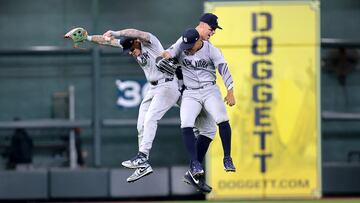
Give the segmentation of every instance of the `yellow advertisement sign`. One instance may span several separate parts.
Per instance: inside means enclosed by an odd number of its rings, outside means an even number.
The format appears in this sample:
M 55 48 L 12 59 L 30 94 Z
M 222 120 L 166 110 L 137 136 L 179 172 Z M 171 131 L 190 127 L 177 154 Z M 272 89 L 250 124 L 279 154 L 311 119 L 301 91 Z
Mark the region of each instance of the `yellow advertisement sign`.
M 223 151 L 219 134 L 215 138 L 207 155 L 207 181 L 214 189 L 207 197 L 211 199 L 268 198 L 289 198 L 320 197 L 321 193 L 320 148 L 319 63 L 319 5 L 318 1 L 278 2 L 227 2 L 223 3 L 209 2 L 205 3 L 206 11 L 215 14 L 219 17 L 218 21 L 223 30 L 218 30 L 210 41 L 223 52 L 234 81 L 234 90 L 237 106 L 227 108 L 232 130 L 232 157 L 237 169 L 235 173 L 226 173 L 223 169 Z M 223 95 L 227 94 L 220 76 L 218 83 L 222 90 Z

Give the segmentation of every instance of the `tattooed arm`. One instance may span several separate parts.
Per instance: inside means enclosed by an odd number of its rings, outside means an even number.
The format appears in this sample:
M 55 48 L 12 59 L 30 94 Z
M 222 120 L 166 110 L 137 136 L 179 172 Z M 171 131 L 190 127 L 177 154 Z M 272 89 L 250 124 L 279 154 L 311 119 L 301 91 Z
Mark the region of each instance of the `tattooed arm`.
M 113 38 L 105 37 L 101 35 L 91 35 L 93 36 L 88 36 L 87 39 L 88 41 L 98 44 L 105 45 L 109 46 L 122 48 L 122 46 L 120 44 L 118 39 Z
M 123 30 L 116 31 L 110 30 L 108 31 L 103 34 L 103 36 L 110 37 L 118 37 L 122 36 L 125 37 L 129 37 L 136 38 L 142 41 L 143 42 L 150 42 L 150 36 L 148 32 L 141 31 L 136 29 L 125 29 Z

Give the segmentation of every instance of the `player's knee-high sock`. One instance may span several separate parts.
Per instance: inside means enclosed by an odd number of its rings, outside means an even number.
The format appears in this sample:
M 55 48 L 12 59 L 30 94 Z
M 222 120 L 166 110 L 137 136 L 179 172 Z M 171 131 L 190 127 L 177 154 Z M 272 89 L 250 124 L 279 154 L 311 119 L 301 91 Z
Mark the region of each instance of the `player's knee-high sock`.
M 189 127 L 184 127 L 186 128 L 182 128 L 182 133 L 184 141 L 185 144 L 188 152 L 190 156 L 191 160 L 197 160 L 196 151 L 195 140 L 195 136 L 193 130 L 193 128 Z
M 224 152 L 224 156 L 230 156 L 231 148 L 231 129 L 228 121 L 226 121 L 218 124 L 219 128 L 219 132 L 221 139 Z
M 202 163 L 204 159 L 205 155 L 212 140 L 209 138 L 205 136 L 201 135 L 199 135 L 197 141 L 196 139 L 196 143 L 197 157 L 199 162 Z

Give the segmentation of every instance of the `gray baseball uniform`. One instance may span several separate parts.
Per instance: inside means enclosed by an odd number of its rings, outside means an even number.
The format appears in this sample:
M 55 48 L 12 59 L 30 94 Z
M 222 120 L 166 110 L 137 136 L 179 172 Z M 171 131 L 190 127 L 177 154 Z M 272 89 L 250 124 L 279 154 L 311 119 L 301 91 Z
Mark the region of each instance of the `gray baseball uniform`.
M 141 55 L 135 58 L 143 70 L 147 79 L 150 83 L 150 87 L 140 105 L 137 126 L 139 142 L 139 151 L 140 151 L 148 155 L 152 147 L 152 144 L 156 134 L 157 126 L 158 122 L 171 107 L 175 105 L 180 95 L 176 78 L 170 78 L 158 70 L 155 65 L 155 60 L 164 50 L 159 40 L 149 32 L 150 38 L 150 43 L 144 42 L 141 43 Z
M 203 41 L 203 46 L 193 55 L 188 55 L 178 47 L 182 41 L 181 37 L 175 44 L 168 49 L 168 50 L 172 57 L 177 57 L 184 66 L 183 70 L 182 70 L 184 78 L 184 83 L 187 88 L 184 92 L 182 100 L 180 116 L 181 116 L 181 128 L 190 127 L 194 127 L 195 120 L 203 108 L 205 111 L 205 115 L 210 114 L 217 124 L 228 120 L 226 110 L 219 88 L 215 83 L 216 79 L 216 67 L 218 67 L 225 84 L 228 89 L 232 88 L 233 83 L 232 78 L 226 64 L 225 60 L 220 51 L 210 43 L 206 41 Z M 212 122 L 207 121 L 200 124 L 199 129 L 200 127 L 205 127 L 200 125 L 205 125 L 211 128 L 216 128 Z M 203 112 L 200 116 L 204 116 Z
M 195 125 L 194 132 L 196 136 L 201 135 L 205 136 L 211 139 L 212 139 L 216 136 L 215 135 L 217 128 L 215 120 L 211 117 L 211 115 L 204 109 L 203 108 L 195 121 Z M 167 51 L 169 51 L 172 56 L 173 56 L 177 55 L 180 50 L 179 47 L 183 39 L 179 38 L 176 42 L 176 43 L 171 46 Z M 181 105 L 181 101 L 179 104 Z M 181 96 L 180 99 L 182 99 Z

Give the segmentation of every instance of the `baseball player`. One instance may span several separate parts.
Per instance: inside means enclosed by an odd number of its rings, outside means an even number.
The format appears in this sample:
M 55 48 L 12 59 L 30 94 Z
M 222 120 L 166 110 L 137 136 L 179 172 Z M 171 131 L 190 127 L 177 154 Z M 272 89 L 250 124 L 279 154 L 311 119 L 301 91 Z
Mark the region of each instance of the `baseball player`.
M 201 164 L 203 160 L 210 144 L 215 135 L 216 129 L 216 125 L 215 121 L 207 111 L 202 110 L 197 118 L 196 117 L 194 132 L 197 137 L 196 141 L 196 145 L 197 159 Z M 216 15 L 209 13 L 204 13 L 200 18 L 199 23 L 196 28 L 200 36 L 200 39 L 203 40 L 208 41 L 211 36 L 214 35 L 217 28 L 222 29 L 218 24 L 217 17 Z M 224 133 L 220 135 L 222 141 L 224 152 L 224 159 L 223 161 L 225 170 L 228 172 L 235 172 L 235 167 L 233 163 L 230 155 L 231 149 L 231 133 Z M 211 192 L 211 187 L 204 183 L 203 175 L 199 177 L 199 183 L 195 183 L 192 179 L 188 172 L 184 175 L 184 181 L 188 183 L 193 185 L 203 192 Z M 182 42 L 182 37 L 177 42 L 161 55 L 164 57 L 169 59 L 176 51 L 173 50 L 179 50 L 179 47 Z M 228 95 L 225 99 L 229 105 L 236 102 L 234 101 L 229 102 L 232 97 L 232 90 L 228 90 Z M 227 71 L 226 63 L 219 65 L 222 67 L 222 71 Z M 232 89 L 232 83 L 229 83 L 229 89 Z M 227 78 L 227 79 L 231 79 L 231 76 Z
M 195 29 L 199 32 L 200 38 L 201 40 L 208 41 L 215 33 L 216 29 L 222 29 L 218 24 L 218 17 L 211 13 L 204 13 L 200 18 L 199 23 Z M 231 139 L 230 134 L 220 134 L 224 152 L 224 158 L 223 160 L 225 171 L 230 172 L 235 172 L 236 169 L 233 163 L 230 155 L 231 151 Z M 199 137 L 197 145 L 204 145 L 204 147 L 197 147 L 198 154 L 198 158 L 200 162 L 203 160 L 209 145 L 212 140 L 214 135 L 211 136 Z M 214 123 L 211 125 L 215 126 L 216 124 L 212 118 L 207 111 L 202 111 L 199 116 L 196 120 L 196 122 L 209 123 Z M 182 40 L 180 38 L 174 46 L 179 46 Z M 205 140 L 209 137 L 211 140 Z M 203 150 L 203 152 L 199 152 L 199 150 Z M 220 66 L 226 65 L 226 63 Z M 196 123 L 195 126 L 199 126 Z M 232 89 L 232 83 L 231 86 Z M 206 125 L 207 126 L 210 124 Z
M 185 142 L 191 158 L 190 169 L 185 175 L 184 179 L 189 179 L 197 184 L 204 173 L 202 166 L 198 158 L 203 159 L 196 150 L 195 143 L 195 138 L 193 128 L 195 124 L 195 120 L 203 108 L 213 118 L 218 125 L 224 148 L 224 161 L 225 171 L 229 165 L 228 171 L 235 171 L 230 155 L 230 147 L 231 131 L 225 107 L 223 103 L 221 94 L 218 87 L 215 83 L 216 79 L 216 67 L 224 81 L 227 88 L 228 92 L 225 98 L 226 103 L 232 107 L 235 103 L 235 99 L 233 95 L 233 81 L 225 61 L 220 51 L 208 42 L 201 40 L 199 33 L 196 29 L 192 28 L 185 31 L 181 39 L 161 55 L 168 57 L 176 57 L 184 65 L 182 71 L 186 88 L 183 95 L 180 113 L 181 121 L 181 126 Z M 210 141 L 200 142 L 203 136 L 199 136 L 196 146 L 199 150 L 199 142 L 205 145 L 204 150 L 206 152 Z M 207 39 L 213 35 L 215 30 L 211 28 L 208 33 Z M 223 138 L 225 138 L 228 145 L 225 147 Z M 214 135 L 208 138 L 212 140 Z M 215 22 L 217 27 L 217 20 Z
M 95 43 L 123 48 L 123 50 L 129 50 L 129 52 L 136 60 L 145 73 L 146 78 L 150 84 L 150 87 L 140 105 L 137 126 L 138 134 L 139 152 L 135 157 L 121 163 L 125 168 L 136 169 L 134 173 L 129 177 L 127 179 L 128 182 L 133 182 L 153 172 L 153 171 L 149 163 L 149 155 L 156 133 L 158 122 L 171 107 L 175 105 L 180 95 L 177 80 L 173 75 L 168 75 L 161 72 L 155 67 L 155 60 L 164 50 L 159 40 L 151 33 L 133 29 L 123 29 L 125 30 L 115 31 L 110 30 L 101 35 L 96 35 L 90 36 L 86 35 L 87 40 Z M 79 29 L 72 32 L 71 31 L 66 35 L 70 36 L 74 33 L 79 33 Z M 122 39 L 116 39 L 120 37 Z

